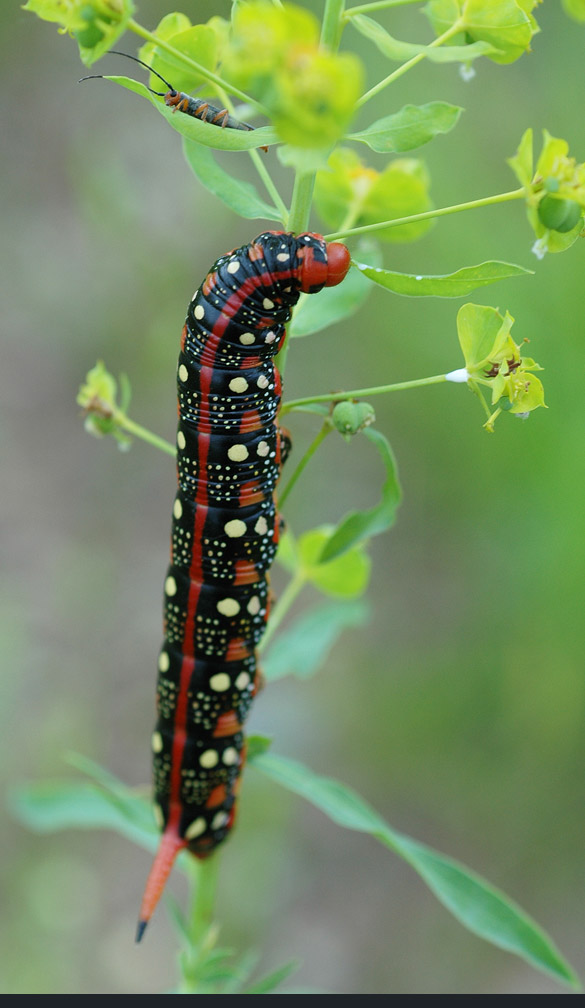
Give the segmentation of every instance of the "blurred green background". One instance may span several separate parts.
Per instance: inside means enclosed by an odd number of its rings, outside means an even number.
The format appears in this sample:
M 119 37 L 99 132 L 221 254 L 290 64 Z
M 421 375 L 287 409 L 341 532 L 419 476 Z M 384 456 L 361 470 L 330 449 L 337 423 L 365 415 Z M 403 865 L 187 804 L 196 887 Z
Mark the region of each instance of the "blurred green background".
M 405 497 L 396 528 L 373 543 L 372 621 L 347 635 L 317 680 L 275 682 L 257 701 L 248 728 L 275 736 L 275 749 L 354 786 L 396 827 L 465 862 L 511 895 L 549 931 L 577 970 L 585 975 L 583 837 L 585 447 L 582 380 L 585 358 L 584 247 L 536 262 L 522 205 L 511 204 L 445 219 L 418 244 L 386 246 L 385 265 L 404 271 L 440 273 L 495 257 L 535 268 L 537 276 L 507 282 L 470 298 L 513 313 L 515 339 L 531 338 L 530 352 L 542 365 L 548 406 L 525 422 L 503 417 L 492 437 L 482 430 L 483 415 L 465 387 L 441 386 L 376 400 L 377 426 L 389 436 L 399 461 Z M 113 372 L 128 372 L 134 389 L 131 416 L 172 440 L 176 416 L 174 377 L 179 335 L 189 297 L 217 255 L 262 231 L 262 222 L 236 220 L 189 176 L 177 137 L 147 104 L 105 82 L 76 83 L 83 71 L 72 39 L 7 3 L 0 14 L 2 130 L 2 435 L 2 764 L 5 789 L 27 780 L 68 775 L 63 752 L 82 751 L 134 786 L 148 781 L 162 593 L 175 479 L 173 460 L 137 442 L 128 455 L 85 434 L 75 399 L 78 383 L 99 356 Z M 304 961 L 298 982 L 344 993 L 554 993 L 559 988 L 524 964 L 472 937 L 451 918 L 403 863 L 366 837 L 342 830 L 250 769 L 246 774 L 238 830 L 225 849 L 218 913 L 224 944 L 261 950 L 262 970 L 295 956 Z M 13 993 L 154 993 L 172 988 L 176 942 L 162 909 L 142 947 L 133 944 L 134 920 L 151 857 L 115 834 L 74 831 L 42 837 L 4 816 L 1 989 Z M 583 28 L 567 20 L 557 0 L 550 0 L 537 12 L 542 28 L 531 53 L 507 68 L 479 60 L 475 79 L 465 85 L 454 66 L 420 66 L 369 105 L 363 125 L 405 103 L 444 99 L 467 109 L 456 131 L 420 152 L 432 172 L 434 205 L 447 205 L 515 187 L 507 163 L 527 125 L 566 138 L 579 160 L 585 159 Z M 375 290 L 360 317 L 295 345 L 285 383 L 288 396 L 412 378 L 460 367 L 454 319 L 460 302 L 403 299 Z M 382 475 L 372 446 L 330 438 L 286 508 L 288 521 L 296 532 L 376 500 Z M 417 9 L 382 19 L 395 35 L 419 42 L 430 35 Z M 349 29 L 344 40 L 366 58 L 370 85 L 387 71 L 373 48 Z M 172 7 L 163 0 L 142 0 L 137 19 L 150 28 Z M 228 4 L 186 3 L 182 9 L 197 22 L 228 11 Z M 315 429 L 310 417 L 293 423 L 297 459 Z M 251 171 L 246 157 L 225 158 L 243 175 Z M 135 37 L 125 36 L 118 47 L 135 53 Z M 94 72 L 121 71 L 104 60 Z M 171 887 L 180 898 L 184 884 L 178 875 Z M 280 175 L 275 153 L 266 162 Z

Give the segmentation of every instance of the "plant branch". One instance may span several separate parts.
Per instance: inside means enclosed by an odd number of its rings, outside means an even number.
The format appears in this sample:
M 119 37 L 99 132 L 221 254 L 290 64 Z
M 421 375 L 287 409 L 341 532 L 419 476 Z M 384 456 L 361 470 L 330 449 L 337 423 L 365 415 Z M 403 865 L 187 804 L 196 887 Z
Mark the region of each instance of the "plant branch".
M 324 236 L 327 242 L 362 234 L 424 220 L 434 219 L 463 211 L 501 203 L 525 197 L 525 191 L 523 187 L 515 190 L 459 204 L 432 210 L 400 218 L 396 218 L 386 221 L 362 226 L 332 233 Z
M 382 90 L 420 62 L 426 58 L 426 53 L 422 52 L 414 56 L 399 67 L 358 99 L 356 104 L 356 108 L 360 108 L 368 101 Z M 441 45 L 447 41 L 460 31 L 464 25 L 463 21 L 459 20 L 440 36 L 436 38 L 428 45 L 428 49 L 435 48 Z
M 362 398 L 385 393 L 405 390 L 428 385 L 441 383 L 447 381 L 446 375 L 442 374 L 425 378 L 373 387 L 354 390 L 344 392 L 328 393 L 289 401 L 282 406 L 281 415 L 300 407 L 316 403 L 336 402 Z
M 283 506 L 285 501 L 308 463 L 324 439 L 334 428 L 329 418 L 326 418 L 320 430 L 297 465 L 283 491 L 278 497 L 278 504 L 280 510 Z

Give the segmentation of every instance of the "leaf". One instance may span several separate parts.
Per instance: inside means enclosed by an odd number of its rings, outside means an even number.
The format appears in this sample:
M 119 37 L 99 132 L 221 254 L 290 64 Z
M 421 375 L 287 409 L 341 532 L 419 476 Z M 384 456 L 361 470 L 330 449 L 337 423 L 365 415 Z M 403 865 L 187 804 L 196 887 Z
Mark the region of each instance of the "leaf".
M 371 562 L 361 545 L 356 545 L 330 560 L 323 561 L 322 557 L 326 544 L 335 530 L 330 526 L 323 526 L 304 533 L 297 542 L 299 569 L 307 580 L 325 594 L 335 597 L 350 598 L 362 594 L 366 589 L 370 574 Z
M 142 83 L 125 77 L 115 76 L 103 77 L 147 99 L 167 121 L 172 128 L 188 139 L 211 148 L 231 151 L 252 149 L 275 143 L 277 139 L 275 131 L 270 127 L 263 127 L 249 131 L 222 128 L 183 113 L 175 113 L 149 92 Z
M 254 765 L 273 780 L 312 803 L 340 826 L 370 834 L 407 862 L 419 875 L 443 905 L 469 930 L 498 947 L 517 955 L 557 980 L 580 990 L 578 978 L 551 940 L 527 914 L 504 894 L 465 866 L 394 830 L 355 791 L 335 780 L 320 776 L 301 764 L 278 755 L 266 753 L 254 759 Z
M 474 266 L 462 268 L 449 275 L 415 275 L 398 273 L 361 263 L 352 260 L 352 264 L 372 281 L 397 294 L 414 297 L 430 296 L 441 297 L 463 297 L 475 289 L 491 284 L 503 279 L 524 275 L 533 275 L 532 271 L 515 264 L 497 261 L 488 261 Z
M 249 182 L 234 178 L 218 164 L 209 148 L 186 138 L 183 138 L 183 149 L 186 160 L 196 177 L 205 188 L 219 198 L 227 206 L 241 216 L 247 218 L 260 218 L 281 222 L 279 211 L 262 199 L 254 185 Z
M 290 628 L 280 634 L 268 653 L 262 660 L 262 671 L 267 681 L 274 681 L 290 674 L 302 679 L 310 678 L 324 662 L 332 648 L 344 630 L 348 628 L 363 625 L 369 616 L 368 606 L 362 601 L 350 601 L 325 603 L 305 613 L 294 622 Z
M 482 56 L 497 52 L 488 41 L 479 41 L 469 45 L 432 47 L 418 44 L 403 42 L 394 38 L 374 20 L 364 15 L 357 15 L 351 18 L 352 25 L 364 36 L 370 39 L 385 56 L 391 60 L 400 62 L 408 60 L 415 56 L 423 55 L 432 62 L 440 63 L 459 62 L 468 62 Z
M 406 105 L 399 112 L 376 121 L 364 130 L 348 135 L 347 139 L 365 143 L 373 150 L 380 153 L 405 152 L 421 146 L 432 140 L 436 135 L 449 132 L 457 123 L 463 108 L 444 102 L 435 101 L 422 106 Z
M 151 804 L 146 799 L 128 792 L 124 799 L 115 796 L 96 784 L 85 781 L 53 780 L 20 785 L 14 788 L 9 797 L 9 808 L 14 817 L 30 829 L 43 833 L 73 828 L 86 829 L 112 829 L 153 853 L 156 849 L 159 835 L 153 818 Z
M 290 328 L 290 337 L 297 338 L 316 333 L 354 314 L 364 303 L 371 291 L 371 287 L 358 270 L 350 270 L 343 282 L 337 286 L 322 289 L 318 298 L 303 294 L 294 313 Z M 364 255 L 372 262 L 378 263 L 382 261 L 379 246 L 370 240 L 360 242 L 357 254 Z
M 246 989 L 243 993 L 248 994 L 258 994 L 271 993 L 289 976 L 300 968 L 300 961 L 292 958 L 289 962 L 269 973 Z
M 324 563 L 340 556 L 360 542 L 387 530 L 394 523 L 396 511 L 401 499 L 401 489 L 398 479 L 395 460 L 389 443 L 383 434 L 369 427 L 363 431 L 364 436 L 374 443 L 384 463 L 386 470 L 386 479 L 383 486 L 381 499 L 378 505 L 369 510 L 349 513 L 340 523 L 325 545 L 320 558 Z

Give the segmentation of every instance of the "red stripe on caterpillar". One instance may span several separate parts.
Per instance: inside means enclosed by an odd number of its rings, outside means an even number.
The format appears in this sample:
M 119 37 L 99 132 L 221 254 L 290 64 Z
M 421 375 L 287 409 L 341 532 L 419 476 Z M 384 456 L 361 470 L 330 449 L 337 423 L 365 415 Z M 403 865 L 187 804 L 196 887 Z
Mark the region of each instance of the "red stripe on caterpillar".
M 345 245 L 326 242 L 320 235 L 265 232 L 249 244 L 218 259 L 190 303 L 183 333 L 178 368 L 179 422 L 177 436 L 178 491 L 174 502 L 171 559 L 165 582 L 165 640 L 160 654 L 157 699 L 158 718 L 153 738 L 155 806 L 163 833 L 143 898 L 137 935 L 139 941 L 161 894 L 177 853 L 185 847 L 198 858 L 205 858 L 222 842 L 233 825 L 241 772 L 245 759 L 244 723 L 259 683 L 255 649 L 265 628 L 269 610 L 268 571 L 277 549 L 279 529 L 275 490 L 288 437 L 277 427 L 281 380 L 272 360 L 285 338 L 285 327 L 301 292 L 314 293 L 343 281 L 351 261 Z

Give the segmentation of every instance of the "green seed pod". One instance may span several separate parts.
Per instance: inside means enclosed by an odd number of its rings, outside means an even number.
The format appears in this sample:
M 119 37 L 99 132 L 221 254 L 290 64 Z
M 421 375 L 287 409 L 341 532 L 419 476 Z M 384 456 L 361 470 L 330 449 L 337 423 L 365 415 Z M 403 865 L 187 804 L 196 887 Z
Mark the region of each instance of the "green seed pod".
M 349 401 L 344 401 L 336 404 L 332 414 L 332 420 L 337 430 L 343 435 L 349 437 L 357 433 L 366 426 L 370 425 L 375 419 L 374 409 L 370 404 L 361 402 L 357 403 Z
M 571 200 L 559 198 L 547 193 L 538 205 L 538 215 L 541 222 L 547 228 L 563 233 L 570 231 L 576 226 L 582 213 L 582 209 L 579 204 Z

